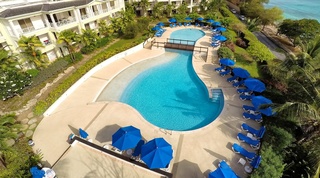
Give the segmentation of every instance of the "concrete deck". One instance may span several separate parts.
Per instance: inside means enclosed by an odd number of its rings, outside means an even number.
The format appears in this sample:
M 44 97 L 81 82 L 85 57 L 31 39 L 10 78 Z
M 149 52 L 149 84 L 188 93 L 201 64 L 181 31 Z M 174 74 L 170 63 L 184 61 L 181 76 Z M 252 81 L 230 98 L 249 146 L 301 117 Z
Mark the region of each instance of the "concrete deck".
M 72 133 L 78 134 L 78 128 L 82 128 L 88 132 L 90 137 L 94 143 L 102 146 L 111 142 L 113 133 L 121 127 L 125 126 L 132 125 L 140 129 L 143 136 L 147 141 L 157 137 L 162 137 L 171 144 L 174 150 L 174 157 L 171 163 L 171 171 L 176 178 L 200 178 L 207 177 L 209 172 L 216 169 L 220 160 L 225 160 L 240 177 L 247 177 L 243 166 L 237 163 L 241 156 L 234 153 L 231 149 L 233 142 L 240 143 L 236 138 L 237 133 L 241 131 L 240 127 L 241 123 L 245 122 L 254 127 L 258 128 L 259 124 L 252 120 L 247 121 L 242 118 L 242 105 L 246 104 L 250 105 L 251 101 L 241 101 L 238 94 L 231 84 L 226 81 L 227 76 L 223 78 L 214 72 L 214 68 L 218 67 L 218 62 L 216 50 L 210 46 L 209 59 L 205 63 L 203 53 L 194 53 L 193 64 L 196 72 L 208 88 L 218 88 L 223 90 L 225 102 L 223 110 L 219 117 L 213 122 L 205 127 L 197 130 L 185 132 L 176 132 L 168 133 L 150 124 L 133 108 L 125 104 L 117 102 L 94 102 L 94 101 L 106 84 L 118 73 L 136 62 L 162 54 L 164 50 L 153 50 L 145 49 L 114 62 L 95 73 L 83 83 L 57 107 L 51 115 L 44 117 L 37 127 L 32 138 L 35 142 L 34 150 L 42 153 L 44 157 L 43 160 L 51 165 L 55 164 L 60 157 L 67 151 L 70 145 L 67 141 L 69 135 Z M 84 164 L 77 162 L 79 154 L 71 154 L 67 156 L 69 161 L 62 163 L 66 166 L 77 165 L 79 170 L 84 169 Z M 204 30 L 207 35 L 198 40 L 196 45 L 209 46 L 211 35 L 209 31 Z M 66 168 L 59 165 L 59 161 L 54 168 L 59 177 L 69 177 L 66 175 L 62 175 Z M 164 39 L 169 37 L 172 31 L 181 29 L 186 27 L 167 28 L 162 38 Z M 73 177 L 83 177 L 89 173 L 81 171 L 81 175 L 76 172 Z M 251 147 L 241 142 L 241 145 L 250 151 L 254 151 Z M 90 164 L 88 157 L 83 156 L 84 159 Z M 71 172 L 65 174 L 71 175 Z

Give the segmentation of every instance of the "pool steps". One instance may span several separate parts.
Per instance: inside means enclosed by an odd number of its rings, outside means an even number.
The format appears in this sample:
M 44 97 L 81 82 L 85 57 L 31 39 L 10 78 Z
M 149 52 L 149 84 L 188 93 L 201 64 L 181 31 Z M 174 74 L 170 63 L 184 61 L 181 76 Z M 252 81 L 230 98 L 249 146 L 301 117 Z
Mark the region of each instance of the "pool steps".
M 212 93 L 211 101 L 217 103 L 215 102 L 220 102 L 220 97 L 222 94 L 222 90 L 220 89 L 211 89 L 211 95 Z

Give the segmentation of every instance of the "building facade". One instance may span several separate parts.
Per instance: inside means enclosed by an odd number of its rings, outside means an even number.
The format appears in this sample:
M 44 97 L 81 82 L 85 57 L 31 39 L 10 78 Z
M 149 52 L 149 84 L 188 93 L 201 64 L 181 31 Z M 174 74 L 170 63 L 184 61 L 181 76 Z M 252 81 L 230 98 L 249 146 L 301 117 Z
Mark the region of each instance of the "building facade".
M 8 0 L 0 3 L 0 47 L 10 48 L 14 53 L 19 53 L 18 44 L 17 43 L 21 36 L 29 37 L 34 35 L 38 37 L 43 44 L 44 48 L 40 50 L 48 57 L 49 61 L 53 61 L 57 58 L 68 54 L 68 52 L 63 46 L 65 45 L 57 43 L 58 33 L 64 30 L 70 29 L 80 34 L 81 34 L 82 29 L 89 29 L 98 30 L 98 22 L 101 20 L 105 20 L 109 23 L 111 18 L 116 16 L 118 12 L 125 9 L 124 0 L 52 0 L 48 1 L 30 0 L 20 0 L 12 1 Z

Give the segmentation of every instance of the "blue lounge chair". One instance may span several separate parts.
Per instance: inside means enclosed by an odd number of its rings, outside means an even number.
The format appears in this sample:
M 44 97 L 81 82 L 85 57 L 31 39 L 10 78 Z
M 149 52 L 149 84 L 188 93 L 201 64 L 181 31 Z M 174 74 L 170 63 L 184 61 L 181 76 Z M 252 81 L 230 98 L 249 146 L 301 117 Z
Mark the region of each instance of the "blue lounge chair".
M 252 152 L 250 152 L 245 149 L 239 145 L 235 143 L 232 145 L 232 149 L 233 151 L 242 155 L 247 159 L 249 160 L 253 160 L 256 156 L 256 154 Z
M 213 47 L 217 47 L 221 44 L 219 43 L 212 43 L 211 46 Z
M 260 147 L 260 141 L 258 140 L 254 140 L 251 138 L 241 133 L 238 133 L 237 138 L 238 140 L 246 143 L 250 145 L 252 148 L 257 149 Z
M 231 70 L 227 69 L 226 71 L 222 72 L 220 72 L 220 76 L 223 77 L 228 74 L 231 73 Z
M 179 21 L 179 26 L 183 26 L 182 25 Z
M 228 82 L 233 82 L 239 78 L 236 76 L 234 76 L 227 79 Z
M 173 24 L 168 25 L 172 28 L 173 28 Z
M 184 22 L 184 26 L 187 26 L 187 24 L 188 23 Z
M 266 127 L 264 126 L 260 126 L 262 127 L 258 130 L 255 129 L 251 127 L 245 123 L 244 122 L 241 126 L 242 130 L 244 130 L 252 134 L 256 137 L 258 138 L 262 138 L 263 137 L 266 130 Z
M 232 169 L 231 168 L 225 161 L 226 160 L 221 160 L 223 161 L 220 161 L 218 166 L 221 168 L 226 169 L 230 169 L 228 168 Z
M 234 83 L 233 86 L 234 87 L 238 88 L 239 87 L 243 85 L 244 85 L 244 80 L 241 80 L 241 81 Z
M 256 169 L 258 168 L 260 164 L 262 159 L 261 155 L 260 155 L 256 157 L 250 162 L 250 164 L 251 166 Z
M 223 66 L 221 67 L 215 68 L 215 71 L 220 72 L 220 71 L 225 69 Z
M 199 26 L 199 24 L 197 23 L 195 23 L 195 26 Z
M 244 93 L 248 92 L 247 93 L 253 92 L 252 91 L 246 88 L 243 89 L 242 87 L 241 89 L 237 89 L 237 91 L 239 94 Z
M 252 99 L 255 95 L 254 94 L 248 95 L 244 94 L 240 94 L 239 98 L 244 101 L 245 100 L 252 100 Z
M 262 116 L 261 114 L 256 115 L 252 114 L 251 114 L 244 112 L 243 114 L 243 118 L 248 119 L 254 120 L 258 122 L 262 122 L 263 121 Z
M 258 110 L 257 112 L 256 110 L 253 106 L 243 105 L 243 107 L 242 107 L 244 111 L 248 112 L 248 113 L 256 115 L 261 114 Z

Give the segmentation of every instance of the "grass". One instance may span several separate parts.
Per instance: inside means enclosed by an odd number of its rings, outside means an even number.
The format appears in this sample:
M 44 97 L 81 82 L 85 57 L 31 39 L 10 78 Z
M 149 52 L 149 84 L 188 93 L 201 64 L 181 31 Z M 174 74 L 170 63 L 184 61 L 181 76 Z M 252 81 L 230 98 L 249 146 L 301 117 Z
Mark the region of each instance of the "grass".
M 253 60 L 247 52 L 246 50 L 237 46 L 235 48 L 235 53 L 238 54 L 243 55 L 241 56 L 246 56 L 246 59 L 241 58 L 237 58 L 236 61 L 236 67 L 240 67 L 245 69 L 250 73 L 251 77 L 258 78 L 262 77 L 261 76 L 259 72 L 259 68 L 257 62 L 253 61 Z

